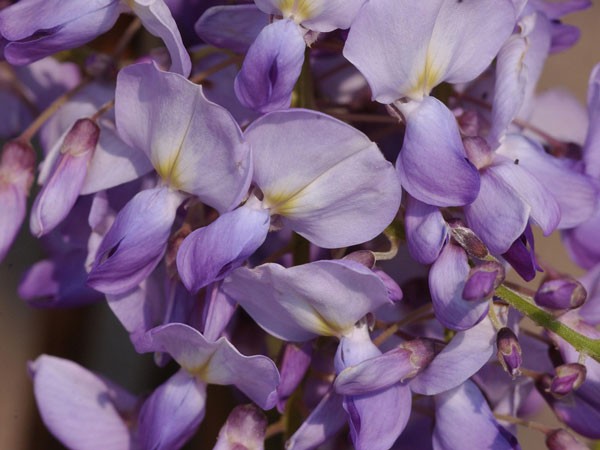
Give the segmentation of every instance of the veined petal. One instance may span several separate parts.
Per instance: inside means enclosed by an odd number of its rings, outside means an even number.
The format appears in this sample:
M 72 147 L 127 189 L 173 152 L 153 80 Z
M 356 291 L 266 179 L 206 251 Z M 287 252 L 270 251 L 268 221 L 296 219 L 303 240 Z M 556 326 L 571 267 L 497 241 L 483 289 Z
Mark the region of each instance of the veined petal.
M 320 335 L 329 336 L 341 336 L 353 330 L 354 324 L 366 314 L 389 302 L 385 285 L 373 272 L 358 263 L 338 260 L 334 261 L 319 261 L 286 269 L 276 264 L 265 264 L 254 269 L 239 268 L 223 281 L 223 291 L 242 306 L 263 329 L 281 339 L 291 341 L 305 341 Z
M 413 197 L 427 204 L 437 206 L 459 206 L 468 204 L 475 200 L 479 191 L 479 175 L 477 170 L 466 157 L 455 118 L 445 105 L 433 97 L 427 97 L 420 102 L 412 102 L 400 105 L 406 117 L 406 128 L 403 146 L 396 163 L 396 167 L 402 186 Z
M 292 20 L 280 20 L 266 26 L 251 45 L 247 53 L 241 69 L 235 80 L 234 86 L 235 92 L 239 100 L 245 107 L 262 113 L 289 108 L 291 103 L 293 88 L 300 75 L 304 58 L 305 42 L 301 29 Z
M 183 76 L 188 77 L 191 71 L 191 61 L 183 42 L 177 25 L 168 7 L 163 0 L 129 0 L 128 4 L 139 18 L 147 31 L 163 40 L 169 52 L 171 59 L 171 65 L 170 70 Z
M 254 181 L 264 193 L 263 205 L 271 210 L 272 214 L 281 215 L 290 227 L 317 245 L 327 248 L 343 247 L 364 242 L 377 236 L 392 221 L 398 210 L 400 199 L 400 188 L 394 173 L 393 166 L 385 160 L 375 144 L 362 133 L 350 126 L 323 114 L 306 110 L 291 110 L 270 113 L 257 120 L 247 129 L 245 134 L 253 149 L 254 167 Z
M 500 450 L 521 450 L 515 437 L 499 425 L 485 399 L 476 385 L 470 381 L 466 381 L 463 385 L 441 394 L 436 397 L 436 423 L 433 435 L 433 444 L 434 450 L 452 450 L 460 448 L 472 448 Z
M 474 326 L 484 318 L 489 308 L 489 302 L 485 300 L 479 301 L 467 301 L 462 298 L 463 289 L 469 273 L 469 268 L 467 256 L 463 249 L 449 242 L 444 248 L 436 261 L 431 268 L 429 276 L 429 283 L 435 315 L 446 327 L 456 330 L 465 330 Z
M 353 23 L 343 53 L 366 77 L 373 92 L 373 98 L 382 103 L 390 103 L 405 96 L 418 100 L 429 94 L 433 87 L 443 81 L 458 83 L 470 81 L 479 75 L 492 61 L 514 28 L 516 17 L 511 0 L 484 0 L 476 2 L 467 2 L 451 0 L 429 0 L 416 3 L 392 0 L 379 0 L 366 2 Z
M 117 128 L 121 137 L 130 145 L 145 152 L 160 176 L 172 187 L 198 196 L 200 200 L 222 212 L 234 208 L 245 195 L 250 182 L 251 170 L 251 161 L 248 147 L 244 144 L 241 131 L 232 116 L 223 108 L 205 99 L 200 86 L 194 84 L 177 74 L 159 71 L 153 64 L 135 64 L 120 71 L 117 81 L 116 102 L 115 108 Z
M 140 411 L 138 428 L 137 432 L 142 448 L 161 450 L 179 449 L 193 436 L 204 417 L 206 397 L 206 384 L 189 374 L 184 370 L 180 370 L 156 389 L 144 403 Z
M 269 409 L 274 406 L 277 398 L 276 389 L 279 382 L 279 374 L 275 365 L 269 358 L 260 355 L 254 356 L 245 356 L 241 354 L 225 338 L 221 338 L 215 342 L 209 342 L 196 330 L 186 325 L 178 323 L 173 323 L 154 329 L 151 333 L 153 342 L 157 351 L 164 351 L 168 353 L 185 369 L 192 375 L 209 384 L 234 385 L 262 408 Z
M 122 294 L 140 284 L 156 267 L 164 254 L 176 212 L 183 199 L 181 195 L 166 187 L 141 191 L 118 214 L 111 228 L 105 236 L 100 245 L 88 279 L 88 284 L 94 288 L 107 294 Z
M 52 356 L 43 355 L 30 364 L 29 369 L 32 377 L 35 397 L 42 419 L 51 432 L 67 447 L 85 450 L 118 449 L 127 449 L 132 445 L 130 431 L 123 417 L 134 414 L 137 399 L 118 386 L 113 384 L 70 361 Z
M 183 283 L 191 292 L 196 292 L 211 283 L 222 279 L 232 270 L 240 266 L 265 241 L 270 225 L 270 216 L 268 211 L 260 208 L 255 208 L 247 204 L 233 211 L 226 213 L 206 227 L 199 228 L 186 237 L 179 248 L 177 255 L 177 268 Z

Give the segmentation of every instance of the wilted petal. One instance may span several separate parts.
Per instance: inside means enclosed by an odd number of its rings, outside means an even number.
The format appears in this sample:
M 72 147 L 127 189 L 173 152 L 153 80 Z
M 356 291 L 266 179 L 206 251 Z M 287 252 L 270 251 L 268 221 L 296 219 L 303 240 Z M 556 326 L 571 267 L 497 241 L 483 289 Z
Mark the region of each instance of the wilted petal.
M 496 333 L 489 319 L 484 319 L 480 323 L 466 331 L 457 333 L 443 350 L 432 361 L 427 368 L 410 381 L 410 387 L 413 392 L 425 395 L 435 395 L 454 388 L 460 385 L 476 373 L 494 354 Z
M 203 418 L 205 413 L 206 389 L 206 384 L 197 379 L 183 370 L 180 370 L 156 389 L 144 403 L 140 411 L 137 430 L 140 442 L 142 448 L 158 450 L 166 450 L 179 449 L 192 437 Z
M 355 323 L 366 314 L 389 302 L 385 286 L 372 271 L 354 261 L 319 261 L 286 269 L 276 264 L 265 264 L 254 269 L 239 268 L 224 280 L 223 287 L 224 292 L 238 302 L 260 326 L 273 335 L 287 341 L 305 341 L 321 335 L 328 336 L 341 336 L 351 331 Z
M 430 205 L 441 206 L 461 206 L 472 202 L 477 196 L 480 187 L 479 175 L 477 170 L 466 157 L 455 118 L 445 105 L 433 97 L 427 97 L 420 102 L 413 102 L 399 105 L 406 117 L 406 128 L 403 145 L 396 164 L 402 186 L 415 198 Z
M 204 382 L 211 384 L 229 385 L 233 384 L 263 409 L 271 409 L 276 403 L 276 389 L 279 382 L 279 374 L 275 365 L 269 358 L 260 355 L 256 356 L 245 356 L 241 354 L 224 337 L 215 342 L 209 342 L 196 330 L 184 324 L 174 323 L 154 329 L 151 333 L 156 350 L 168 352 L 184 369 Z
M 515 12 L 511 0 L 484 0 L 476 2 L 466 2 L 451 0 L 436 0 L 416 3 L 391 0 L 368 1 L 353 22 L 344 50 L 344 56 L 354 64 L 366 77 L 373 92 L 373 98 L 382 103 L 390 103 L 404 95 L 419 99 L 426 95 L 440 82 L 460 83 L 470 81 L 479 75 L 492 61 L 513 30 L 516 20 Z
M 375 144 L 365 135 L 347 124 L 315 111 L 294 109 L 267 114 L 254 122 L 244 133 L 252 147 L 254 163 L 254 181 L 264 193 L 263 205 L 271 209 L 271 214 L 279 214 L 291 228 L 317 245 L 327 248 L 343 247 L 368 241 L 383 231 L 396 215 L 400 201 L 400 187 L 391 164 L 385 160 Z
M 226 422 L 220 430 L 217 442 L 213 450 L 239 450 L 243 449 L 254 450 L 264 450 L 264 442 L 267 425 L 267 419 L 261 411 L 252 404 L 236 406 L 228 417 Z
M 406 200 L 405 229 L 408 247 L 411 255 L 415 260 L 423 264 L 430 264 L 437 258 L 447 238 L 447 226 L 438 207 L 428 205 L 408 195 Z
M 183 283 L 191 292 L 196 292 L 209 284 L 222 279 L 232 270 L 240 266 L 265 241 L 270 225 L 270 216 L 267 210 L 261 209 L 259 204 L 256 208 L 247 204 L 223 215 L 209 225 L 196 230 L 186 237 L 179 249 L 177 255 L 177 268 Z
M 232 5 L 216 6 L 208 9 L 195 24 L 194 28 L 197 34 L 207 43 L 218 48 L 225 48 L 241 54 L 246 53 L 263 28 L 269 24 L 269 16 L 258 9 L 256 5 L 252 4 L 244 4 L 240 5 Z
M 514 436 L 500 426 L 494 417 L 485 399 L 475 384 L 467 380 L 463 385 L 441 394 L 436 397 L 436 423 L 433 435 L 433 446 L 435 450 L 453 450 L 461 448 L 472 448 L 498 450 L 520 450 L 520 446 Z
M 88 284 L 99 291 L 109 294 L 122 294 L 136 286 L 147 277 L 158 264 L 164 253 L 178 206 L 182 203 L 182 196 L 166 187 L 141 191 L 118 214 L 111 228 L 102 241 L 99 248 L 88 279 Z
M 465 330 L 474 326 L 484 318 L 488 310 L 489 302 L 485 300 L 479 301 L 468 301 L 462 298 L 462 294 L 469 272 L 468 258 L 463 249 L 449 242 L 444 248 L 436 261 L 431 268 L 429 276 L 429 283 L 435 315 L 442 324 L 454 330 Z
M 172 187 L 198 196 L 200 200 L 222 212 L 234 208 L 246 194 L 251 174 L 251 165 L 248 147 L 244 144 L 240 129 L 231 115 L 223 108 L 206 100 L 199 85 L 194 84 L 177 74 L 159 71 L 153 64 L 136 64 L 121 70 L 117 79 L 116 102 L 115 108 L 117 128 L 121 137 L 130 145 L 145 152 L 160 176 Z
M 65 446 L 82 450 L 127 449 L 132 445 L 130 434 L 125 418 L 134 416 L 136 399 L 121 388 L 103 379 L 70 361 L 50 356 L 43 355 L 30 364 L 29 368 L 33 383 L 34 393 L 40 414 L 45 424 L 51 431 Z
M 236 78 L 234 86 L 236 94 L 241 103 L 248 108 L 263 113 L 276 110 L 289 108 L 294 86 L 300 75 L 304 59 L 305 41 L 300 29 L 292 20 L 279 20 L 265 27 L 260 33 L 248 51 L 240 72 Z
M 181 35 L 168 7 L 163 0 L 134 0 L 127 2 L 133 11 L 140 19 L 145 29 L 152 34 L 162 39 L 168 49 L 171 59 L 171 64 L 170 71 L 180 74 L 188 78 L 191 71 L 191 60 L 182 41 Z

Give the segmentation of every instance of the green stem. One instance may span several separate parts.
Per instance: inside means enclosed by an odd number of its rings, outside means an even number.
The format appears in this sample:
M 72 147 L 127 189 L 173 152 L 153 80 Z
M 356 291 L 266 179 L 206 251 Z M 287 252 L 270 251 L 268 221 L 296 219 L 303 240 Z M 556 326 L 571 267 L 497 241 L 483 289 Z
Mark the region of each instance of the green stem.
M 561 337 L 570 344 L 578 351 L 587 355 L 599 362 L 600 362 L 600 339 L 591 339 L 577 332 L 568 326 L 557 320 L 552 315 L 538 307 L 530 301 L 505 286 L 500 286 L 496 291 L 496 296 L 502 299 L 535 322 L 539 325 Z

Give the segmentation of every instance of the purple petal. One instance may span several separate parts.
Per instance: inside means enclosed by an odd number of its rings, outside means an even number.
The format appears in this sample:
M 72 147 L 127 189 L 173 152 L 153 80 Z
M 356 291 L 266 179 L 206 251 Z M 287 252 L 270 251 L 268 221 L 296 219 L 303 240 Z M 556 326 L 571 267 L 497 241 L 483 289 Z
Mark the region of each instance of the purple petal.
M 166 187 L 141 191 L 118 214 L 112 226 L 101 243 L 88 278 L 88 284 L 99 291 L 109 294 L 122 294 L 133 288 L 146 278 L 158 264 L 164 254 L 177 209 L 182 200 L 181 195 Z
M 292 20 L 279 20 L 265 27 L 260 33 L 248 51 L 240 72 L 236 78 L 234 86 L 236 94 L 241 103 L 248 108 L 262 113 L 289 108 L 294 86 L 300 74 L 304 58 L 305 42 L 300 28 Z
M 441 394 L 436 397 L 436 423 L 433 435 L 434 450 L 452 450 L 460 448 L 472 448 L 498 450 L 521 450 L 515 437 L 501 427 L 494 417 L 485 399 L 475 384 L 467 380 L 463 385 Z
M 133 416 L 136 405 L 136 399 L 121 388 L 101 378 L 70 361 L 50 356 L 43 355 L 30 364 L 29 368 L 33 381 L 34 392 L 42 420 L 55 436 L 67 447 L 88 450 L 113 448 L 115 449 L 128 448 L 132 445 L 130 433 L 124 417 Z
M 221 283 L 214 283 L 207 288 L 204 301 L 205 302 L 202 317 L 202 322 L 203 326 L 200 330 L 206 339 L 210 341 L 215 341 L 222 336 L 224 331 L 236 309 L 237 305 L 231 298 L 224 294 L 221 288 Z
M 438 207 L 428 205 L 408 195 L 406 199 L 405 229 L 408 247 L 411 255 L 415 260 L 423 264 L 430 264 L 436 260 L 447 238 L 447 226 Z
M 396 163 L 396 167 L 402 186 L 415 198 L 430 205 L 439 206 L 459 206 L 471 203 L 477 196 L 480 184 L 478 171 L 466 157 L 455 118 L 445 105 L 433 97 L 426 97 L 423 101 L 407 103 L 402 106 L 406 119 L 406 128 L 403 146 Z M 435 128 L 430 127 L 432 123 L 436 124 Z
M 571 258 L 578 264 L 586 269 L 590 269 L 600 262 L 600 210 L 592 218 L 575 228 L 563 231 L 563 240 Z
M 263 205 L 271 209 L 271 214 L 282 215 L 284 223 L 316 245 L 327 248 L 335 248 L 358 244 L 374 238 L 392 221 L 398 210 L 401 193 L 392 165 L 384 159 L 377 147 L 367 136 L 350 126 L 323 114 L 307 110 L 295 109 L 267 114 L 256 121 L 244 132 L 253 150 L 254 168 L 254 181 L 265 195 Z
M 196 23 L 194 27 L 197 34 L 207 43 L 215 47 L 228 49 L 240 54 L 246 53 L 261 31 L 269 22 L 269 16 L 258 9 L 256 5 L 252 4 L 243 4 L 241 5 L 232 5 L 216 6 L 208 9 L 200 18 Z
M 224 292 L 238 302 L 262 328 L 280 339 L 299 342 L 309 340 L 319 335 L 330 336 L 341 336 L 353 330 L 354 324 L 366 314 L 389 302 L 385 286 L 372 271 L 357 263 L 349 261 L 319 261 L 286 269 L 276 264 L 265 264 L 254 269 L 238 268 L 223 283 Z
M 474 326 L 484 318 L 488 310 L 489 302 L 485 300 L 479 301 L 468 301 L 463 299 L 462 294 L 469 272 L 468 258 L 463 249 L 449 242 L 444 248 L 436 261 L 431 268 L 429 276 L 429 283 L 435 315 L 446 327 L 456 330 L 465 330 Z
M 209 225 L 198 229 L 189 234 L 179 248 L 177 255 L 177 268 L 183 283 L 190 291 L 194 293 L 211 283 L 221 280 L 232 270 L 240 266 L 265 241 L 270 225 L 269 211 L 260 208 L 259 204 L 257 208 L 247 204 L 223 215 Z
M 224 337 L 215 342 L 209 342 L 196 330 L 184 324 L 173 323 L 154 329 L 151 333 L 156 350 L 168 352 L 184 369 L 208 384 L 234 385 L 262 408 L 269 409 L 275 405 L 276 399 L 276 389 L 279 382 L 279 374 L 275 365 L 269 358 L 262 356 L 242 356 Z
M 206 100 L 199 85 L 194 84 L 177 74 L 159 71 L 153 64 L 136 64 L 121 70 L 117 79 L 115 112 L 117 126 L 120 136 L 131 146 L 146 153 L 159 175 L 172 187 L 198 196 L 200 200 L 222 213 L 235 207 L 247 193 L 251 175 L 251 164 L 249 150 L 243 141 L 241 131 L 232 116 L 223 108 Z
M 206 396 L 206 385 L 183 370 L 180 370 L 157 388 L 144 403 L 139 414 L 138 425 L 138 434 L 142 448 L 161 450 L 179 449 L 192 437 L 204 417 Z
M 458 332 L 444 349 L 432 361 L 427 368 L 410 381 L 410 387 L 413 392 L 425 395 L 435 395 L 457 387 L 479 371 L 479 369 L 494 355 L 496 334 L 494 328 L 489 320 L 485 319 L 475 326 L 463 332 Z
M 280 364 L 281 370 L 281 381 L 277 391 L 278 397 L 277 408 L 279 412 L 283 414 L 285 410 L 285 406 L 288 399 L 293 393 L 304 377 L 311 363 L 312 349 L 313 343 L 309 341 L 300 346 L 292 343 L 285 344 L 282 360 Z
M 163 0 L 135 0 L 127 2 L 128 4 L 141 21 L 145 29 L 152 34 L 162 39 L 168 49 L 171 59 L 171 64 L 170 71 L 177 73 L 186 77 L 190 76 L 191 68 L 191 61 L 184 45 L 177 25 L 171 14 L 169 9 Z
M 597 178 L 600 177 L 600 152 L 598 148 L 600 144 L 600 126 L 598 123 L 600 120 L 600 63 L 594 67 L 590 76 L 587 100 L 588 105 L 589 125 L 588 131 L 584 146 L 584 160 L 586 169 L 586 173 Z

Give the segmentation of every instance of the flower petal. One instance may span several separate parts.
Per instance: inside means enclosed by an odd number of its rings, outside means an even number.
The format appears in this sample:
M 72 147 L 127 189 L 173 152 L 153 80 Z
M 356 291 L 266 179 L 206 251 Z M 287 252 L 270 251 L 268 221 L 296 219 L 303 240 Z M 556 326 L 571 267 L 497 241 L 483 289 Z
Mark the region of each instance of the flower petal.
M 438 207 L 433 206 L 423 203 L 407 194 L 406 202 L 405 225 L 405 229 L 408 247 L 411 255 L 415 260 L 423 264 L 429 264 L 435 261 L 440 253 L 448 235 L 447 226 Z

